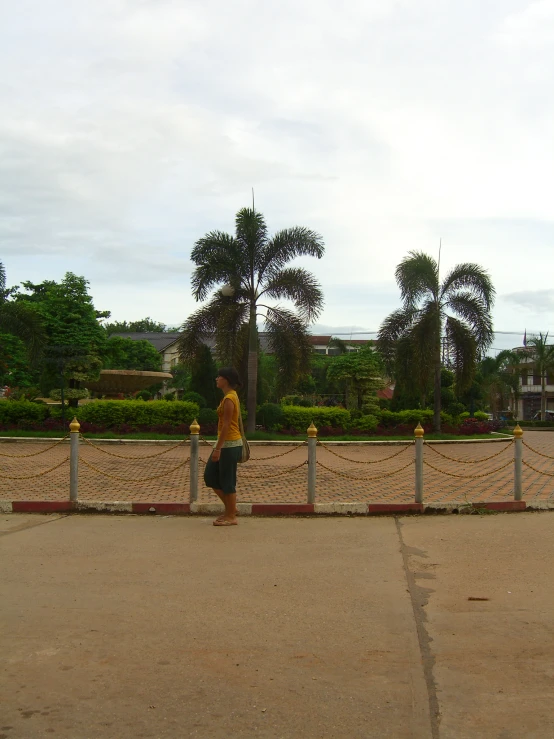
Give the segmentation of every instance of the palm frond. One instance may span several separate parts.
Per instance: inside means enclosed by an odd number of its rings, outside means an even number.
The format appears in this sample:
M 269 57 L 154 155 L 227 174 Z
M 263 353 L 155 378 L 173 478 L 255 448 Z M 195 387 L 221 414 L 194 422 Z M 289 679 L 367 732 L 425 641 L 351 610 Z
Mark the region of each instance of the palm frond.
M 224 304 L 220 301 L 221 308 L 217 308 L 220 313 L 215 332 L 215 353 L 219 362 L 227 365 L 238 366 L 248 345 L 248 332 L 242 329 L 248 324 L 249 307 L 246 302 L 229 301 Z
M 3 294 L 6 289 L 7 279 L 5 268 L 2 262 L 0 262 L 0 298 L 1 300 Z
M 406 309 L 414 308 L 423 297 L 430 294 L 438 301 L 439 288 L 438 277 L 438 267 L 436 261 L 431 257 L 423 252 L 411 251 L 396 268 L 395 274 L 396 280 L 401 292 L 401 298 Z
M 384 320 L 379 329 L 377 340 L 377 350 L 381 354 L 387 370 L 392 375 L 397 343 L 406 333 L 411 326 L 413 322 L 416 312 L 412 310 L 398 309 L 392 313 Z
M 323 238 L 316 232 L 305 227 L 294 227 L 279 231 L 268 241 L 260 252 L 255 264 L 259 279 L 263 279 L 267 269 L 271 267 L 272 271 L 278 271 L 294 258 L 301 256 L 313 256 L 319 259 L 323 256 L 325 249 Z
M 244 208 L 239 210 L 236 216 L 236 240 L 241 245 L 241 249 L 245 257 L 245 261 L 251 270 L 255 267 L 256 261 L 262 251 L 268 240 L 268 232 L 265 220 L 262 214 L 250 208 Z
M 295 268 L 291 267 L 278 270 L 272 269 L 258 296 L 265 294 L 272 298 L 279 299 L 287 299 L 292 302 L 305 320 L 310 322 L 316 319 L 321 312 L 324 304 L 323 294 L 320 284 L 310 272 L 302 268 Z
M 196 242 L 191 254 L 191 261 L 197 266 L 192 275 L 191 282 L 194 296 L 197 301 L 206 299 L 212 286 L 223 283 L 231 283 L 236 289 L 240 286 L 248 272 L 245 257 L 240 245 L 235 238 L 225 232 L 214 231 L 207 234 Z
M 445 331 L 448 350 L 455 372 L 458 391 L 463 390 L 470 386 L 475 373 L 476 364 L 478 352 L 478 346 L 475 335 L 469 326 L 463 322 L 451 316 L 448 316 L 445 323 Z
M 463 263 L 455 266 L 447 276 L 441 287 L 441 299 L 450 300 L 456 291 L 463 290 L 465 294 L 470 294 L 483 303 L 488 312 L 494 303 L 495 294 L 495 290 L 488 272 L 478 265 L 473 263 Z
M 304 320 L 293 312 L 280 307 L 269 307 L 265 319 L 265 327 L 268 334 L 268 341 L 275 355 L 278 369 L 278 385 L 281 390 L 295 385 L 301 375 L 306 374 L 309 370 L 312 351 L 306 324 Z
M 450 309 L 460 317 L 473 331 L 479 350 L 484 352 L 491 344 L 494 337 L 492 319 L 486 301 L 478 295 L 470 291 L 466 290 L 452 293 L 448 296 L 444 307 Z

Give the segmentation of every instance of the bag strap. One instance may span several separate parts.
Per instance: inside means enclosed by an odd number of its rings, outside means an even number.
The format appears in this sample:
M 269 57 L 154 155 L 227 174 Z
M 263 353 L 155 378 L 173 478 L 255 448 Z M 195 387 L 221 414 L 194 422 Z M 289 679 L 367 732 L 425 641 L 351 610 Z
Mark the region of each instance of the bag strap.
M 242 439 L 244 440 L 245 436 L 243 424 L 241 412 L 240 402 L 239 400 L 238 407 L 238 413 L 239 427 Z

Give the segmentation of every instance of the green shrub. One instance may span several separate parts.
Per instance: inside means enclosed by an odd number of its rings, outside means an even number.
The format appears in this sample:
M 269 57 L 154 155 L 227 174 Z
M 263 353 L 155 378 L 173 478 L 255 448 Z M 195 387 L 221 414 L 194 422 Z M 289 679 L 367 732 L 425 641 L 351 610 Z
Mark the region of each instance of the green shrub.
M 376 429 L 379 424 L 379 421 L 377 417 L 373 415 L 368 414 L 362 416 L 351 422 L 351 428 L 361 431 L 372 432 Z
M 473 414 L 475 418 L 481 421 L 485 421 L 489 420 L 488 415 L 486 412 L 481 411 L 477 411 Z
M 181 400 L 187 402 L 193 402 L 197 404 L 201 409 L 206 407 L 207 403 L 205 398 L 201 394 L 194 391 L 188 391 L 182 395 Z
M 291 406 L 287 405 L 282 407 L 283 413 L 283 427 L 288 428 L 293 428 L 299 431 L 306 431 L 313 420 L 316 427 L 326 426 L 346 428 L 350 425 L 350 412 L 345 409 L 334 407 L 309 407 Z
M 168 402 L 168 401 L 172 402 L 175 401 L 176 397 L 176 393 L 173 391 L 174 392 L 170 392 L 163 394 L 161 400 Z
M 178 424 L 183 423 L 190 424 L 199 413 L 199 407 L 195 403 L 179 401 L 168 402 L 164 401 L 138 402 L 131 400 L 100 400 L 91 402 L 83 406 L 79 407 L 77 417 L 80 422 L 86 421 L 106 427 L 118 426 L 122 424 L 137 425 L 152 425 L 164 423 Z M 61 417 L 61 408 L 51 409 L 51 415 L 55 417 Z
M 257 418 L 262 425 L 268 430 L 275 430 L 283 425 L 284 413 L 283 407 L 277 404 L 269 403 L 265 403 L 258 409 Z
M 42 421 L 49 417 L 50 413 L 50 408 L 45 404 L 41 404 L 25 400 L 10 400 L 0 403 L 0 423 L 5 424 L 15 424 L 22 420 L 31 421 Z
M 434 413 L 432 409 L 407 409 L 409 410 L 397 411 L 395 412 L 386 410 L 382 410 L 380 414 L 380 424 L 386 427 L 392 427 L 400 425 L 412 425 L 415 427 L 419 423 L 426 425 L 432 424 Z M 453 424 L 453 419 L 451 415 L 441 411 L 441 421 L 446 424 Z
M 216 411 L 212 409 L 208 408 L 201 408 L 197 416 L 197 420 L 200 426 L 211 424 L 218 424 L 218 416 Z
M 146 389 L 145 389 L 138 391 L 135 396 L 135 400 L 141 400 L 148 401 L 152 399 L 152 393 Z

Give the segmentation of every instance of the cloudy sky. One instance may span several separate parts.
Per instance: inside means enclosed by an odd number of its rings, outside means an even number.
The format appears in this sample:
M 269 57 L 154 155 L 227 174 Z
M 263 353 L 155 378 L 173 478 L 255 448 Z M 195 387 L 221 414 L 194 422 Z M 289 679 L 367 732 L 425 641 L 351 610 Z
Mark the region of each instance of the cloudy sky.
M 271 230 L 303 224 L 322 233 L 327 251 L 323 260 L 305 260 L 323 284 L 327 303 L 316 330 L 373 331 L 399 301 L 393 268 L 411 248 L 436 254 L 442 237 L 442 271 L 461 261 L 476 261 L 490 271 L 498 294 L 494 314 L 497 333 L 495 347 L 518 346 L 523 332 L 554 330 L 554 95 L 554 0 L 233 0 L 0 0 L 0 258 L 8 271 L 8 282 L 58 280 L 69 270 L 88 277 L 97 308 L 111 310 L 113 318 L 131 320 L 147 316 L 176 326 L 196 307 L 190 293 L 190 250 L 195 240 L 211 229 L 233 230 L 235 211 L 251 202 L 251 188 Z

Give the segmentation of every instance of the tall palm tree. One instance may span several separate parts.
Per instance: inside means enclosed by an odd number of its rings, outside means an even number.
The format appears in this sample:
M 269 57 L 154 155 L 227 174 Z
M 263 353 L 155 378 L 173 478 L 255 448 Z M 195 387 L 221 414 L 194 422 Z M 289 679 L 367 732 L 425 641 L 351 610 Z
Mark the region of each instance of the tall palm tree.
M 491 343 L 493 337 L 491 311 L 495 292 L 488 273 L 478 265 L 471 263 L 460 264 L 453 268 L 441 284 L 439 277 L 439 266 L 433 258 L 422 252 L 411 251 L 396 268 L 395 277 L 401 292 L 402 308 L 390 314 L 381 325 L 378 336 L 378 347 L 391 374 L 416 389 L 423 395 L 432 382 L 434 398 L 434 431 L 441 432 L 441 373 L 443 346 L 443 336 L 445 353 L 456 374 L 458 391 L 468 386 L 474 374 L 477 358 Z
M 548 344 L 548 331 L 544 336 L 541 332 L 538 336 L 533 337 L 527 342 L 527 346 L 533 347 L 532 358 L 534 365 L 535 373 L 539 375 L 541 379 L 541 420 L 546 420 L 546 404 L 547 400 L 546 389 L 548 375 L 554 374 L 554 344 Z
M 46 343 L 46 335 L 44 331 L 41 317 L 32 307 L 25 303 L 9 299 L 17 288 L 7 288 L 6 273 L 3 263 L 0 261 L 0 331 L 17 336 L 26 346 L 32 361 L 36 361 Z
M 204 301 L 215 288 L 208 303 L 193 314 L 183 323 L 179 347 L 183 361 L 191 362 L 205 338 L 215 337 L 217 360 L 240 364 L 241 357 L 247 351 L 247 431 L 255 431 L 258 359 L 257 319 L 262 316 L 271 346 L 277 358 L 281 386 L 308 371 L 311 352 L 307 331 L 308 325 L 322 312 L 323 294 L 319 283 L 305 268 L 286 266 L 294 258 L 302 256 L 323 257 L 324 245 L 321 235 L 304 227 L 295 227 L 283 230 L 270 237 L 263 216 L 252 208 L 243 208 L 237 213 L 235 236 L 219 231 L 212 231 L 196 242 L 190 257 L 196 266 L 192 276 L 193 295 L 197 301 Z M 291 301 L 297 312 L 270 301 L 280 299 Z

